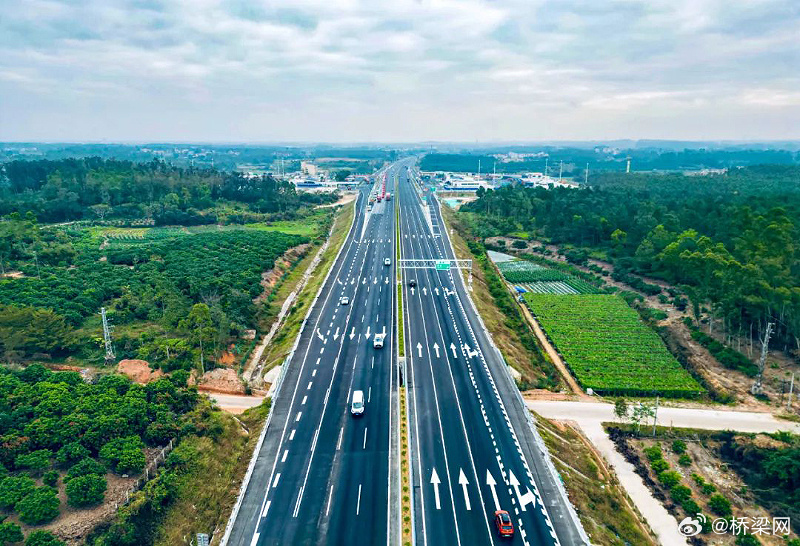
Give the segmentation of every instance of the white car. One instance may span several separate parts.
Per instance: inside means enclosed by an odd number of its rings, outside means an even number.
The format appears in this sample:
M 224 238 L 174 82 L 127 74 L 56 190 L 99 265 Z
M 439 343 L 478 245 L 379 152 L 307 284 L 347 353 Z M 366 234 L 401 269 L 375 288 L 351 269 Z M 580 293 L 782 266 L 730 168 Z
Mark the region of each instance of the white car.
M 373 346 L 375 349 L 383 348 L 386 335 L 385 333 L 376 333 L 374 337 Z
M 385 266 L 389 266 L 391 263 L 391 262 L 390 258 L 385 258 L 384 260 L 384 264 Z
M 345 296 L 342 296 L 340 299 L 340 304 L 343 305 L 349 305 L 350 302 L 349 297 Z
M 364 394 L 362 390 L 357 390 L 353 392 L 351 403 L 351 407 L 350 410 L 352 415 L 356 417 L 362 415 L 365 409 L 364 398 Z

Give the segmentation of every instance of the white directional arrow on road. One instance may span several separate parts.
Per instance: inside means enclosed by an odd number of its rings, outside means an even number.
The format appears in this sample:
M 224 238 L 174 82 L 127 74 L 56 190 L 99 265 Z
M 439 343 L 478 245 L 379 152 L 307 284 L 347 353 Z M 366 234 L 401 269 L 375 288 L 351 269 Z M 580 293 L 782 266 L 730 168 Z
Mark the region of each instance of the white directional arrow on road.
M 435 468 L 434 467 L 430 483 L 433 484 L 436 509 L 439 510 L 441 509 L 439 490 L 439 485 L 441 482 Z
M 342 285 L 343 284 L 341 280 L 339 279 L 337 279 L 338 284 Z
M 333 339 L 336 341 L 339 335 L 339 332 L 340 330 L 338 326 L 334 334 Z
M 486 484 L 490 487 L 496 511 L 501 509 L 498 497 L 496 490 L 496 485 L 497 483 L 487 468 Z
M 434 343 L 433 348 L 436 354 L 436 357 L 439 358 L 439 347 L 437 343 Z
M 450 347 L 453 354 L 454 359 L 455 358 L 457 357 L 456 348 L 455 344 L 451 342 L 451 343 Z
M 368 326 L 366 333 L 366 338 L 369 339 L 370 335 L 370 327 Z
M 471 505 L 467 489 L 468 481 L 462 469 L 460 469 L 459 478 L 458 482 L 462 487 L 465 500 L 466 508 L 469 511 L 471 511 Z
M 427 296 L 427 289 L 428 288 L 424 287 L 422 289 L 424 295 Z
M 349 336 L 351 340 L 355 337 L 354 326 L 351 330 L 351 334 Z
M 439 296 L 439 292 L 438 287 L 435 287 L 434 289 L 436 296 Z
M 366 283 L 366 278 L 362 278 L 362 285 Z
M 389 280 L 387 276 L 385 279 L 385 284 L 388 284 L 389 282 Z
M 355 284 L 356 280 L 354 276 L 351 280 L 351 284 L 350 282 L 351 285 Z
M 377 284 L 378 280 L 377 282 L 377 278 L 374 278 L 373 280 L 373 284 Z
M 420 342 L 418 342 L 417 347 L 418 351 L 418 355 L 421 359 L 421 354 L 422 346 Z
M 413 296 L 415 292 L 415 290 L 412 286 L 411 288 L 411 295 Z
M 318 338 L 322 341 L 324 341 L 324 338 L 318 328 L 317 330 L 317 334 Z
M 525 495 L 521 494 L 519 489 L 520 483 L 514 474 L 510 469 L 509 472 L 509 483 L 514 489 L 517 497 L 519 501 L 520 508 L 525 511 L 527 503 L 532 503 L 535 507 L 535 497 L 532 492 L 526 490 Z

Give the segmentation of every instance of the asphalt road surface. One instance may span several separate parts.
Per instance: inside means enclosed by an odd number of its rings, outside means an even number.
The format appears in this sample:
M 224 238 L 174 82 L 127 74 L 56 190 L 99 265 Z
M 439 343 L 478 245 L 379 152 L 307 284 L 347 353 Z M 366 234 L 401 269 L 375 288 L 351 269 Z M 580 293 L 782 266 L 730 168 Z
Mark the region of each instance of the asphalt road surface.
M 582 544 L 581 540 L 545 468 L 544 456 L 535 443 L 521 402 L 499 356 L 494 350 L 467 298 L 466 287 L 456 270 L 410 269 L 403 268 L 403 289 L 405 340 L 414 508 L 414 529 L 416 544 L 424 546 L 501 544 L 494 525 L 494 511 L 502 509 L 510 513 L 516 532 L 515 542 L 527 545 Z M 422 195 L 403 172 L 399 180 L 400 232 L 403 259 L 444 259 L 453 258 L 438 208 L 428 194 Z M 424 202 L 433 204 L 425 213 Z
M 362 188 L 357 202 L 355 223 L 304 327 L 273 407 L 273 414 L 227 544 L 236 546 L 279 545 L 386 544 L 397 510 L 390 510 L 390 431 L 397 416 L 390 408 L 398 379 L 394 358 L 393 319 L 395 290 L 395 216 L 392 202 L 377 204 L 367 213 L 367 200 L 370 188 Z M 367 407 L 363 417 L 353 418 L 348 408 L 352 391 L 363 390 Z M 374 333 L 387 332 L 384 349 L 373 349 Z M 401 168 L 396 164 L 388 170 L 387 191 L 394 193 L 392 170 Z M 340 303 L 342 296 L 350 298 L 347 306 Z M 391 266 L 383 265 L 386 257 L 391 258 Z

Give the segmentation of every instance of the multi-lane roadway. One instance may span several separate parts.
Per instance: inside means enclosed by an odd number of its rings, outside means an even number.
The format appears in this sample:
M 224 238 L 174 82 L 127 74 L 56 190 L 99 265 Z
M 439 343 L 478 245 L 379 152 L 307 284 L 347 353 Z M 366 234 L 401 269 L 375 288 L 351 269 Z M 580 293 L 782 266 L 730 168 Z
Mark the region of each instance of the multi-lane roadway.
M 226 534 L 226 546 L 400 544 L 400 495 L 410 495 L 414 541 L 418 546 L 499 544 L 493 520 L 495 510 L 508 510 L 516 530 L 515 540 L 527 545 L 582 544 L 581 535 L 556 478 L 548 470 L 547 454 L 535 439 L 526 410 L 500 356 L 482 326 L 458 269 L 438 270 L 429 266 L 434 259 L 456 263 L 437 203 L 416 184 L 412 160 L 402 160 L 377 173 L 377 187 L 360 189 L 352 228 L 319 293 L 308 314 L 295 349 L 287 361 L 268 425 Z M 412 487 L 407 493 L 399 491 L 398 385 L 406 386 Z M 402 269 L 405 361 L 398 366 L 396 332 L 396 244 L 398 236 L 404 265 L 426 266 Z M 348 411 L 353 391 L 363 391 L 367 407 L 363 417 L 355 418 Z M 384 182 L 395 200 L 368 206 L 368 196 Z M 387 333 L 383 349 L 373 348 L 374 334 Z
M 398 418 L 390 403 L 398 381 L 394 359 L 393 313 L 395 301 L 395 217 L 392 203 L 380 202 L 367 211 L 368 187 L 360 190 L 353 227 L 302 329 L 299 343 L 287 366 L 269 425 L 227 543 L 238 546 L 355 544 L 370 536 L 368 544 L 386 544 L 396 510 L 390 510 L 390 431 L 396 428 L 390 420 Z M 347 407 L 354 390 L 364 391 L 367 409 L 362 418 L 352 419 Z M 374 334 L 387 333 L 384 349 L 373 348 Z M 394 192 L 390 168 L 387 191 Z M 350 301 L 342 305 L 343 296 Z

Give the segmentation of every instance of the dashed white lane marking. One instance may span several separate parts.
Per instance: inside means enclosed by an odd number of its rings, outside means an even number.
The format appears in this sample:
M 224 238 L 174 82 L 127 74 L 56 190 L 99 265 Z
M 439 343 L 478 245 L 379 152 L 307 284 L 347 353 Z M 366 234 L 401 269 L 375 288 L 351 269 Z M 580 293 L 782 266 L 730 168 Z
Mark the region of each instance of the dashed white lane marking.
M 295 422 L 297 422 L 301 419 L 302 413 L 303 412 L 298 412 L 296 416 Z
M 371 396 L 371 385 L 368 390 L 368 398 L 367 402 L 370 402 Z
M 268 511 L 271 504 L 271 501 L 267 501 L 262 512 L 261 517 L 262 519 L 266 517 Z
M 303 397 L 303 401 L 302 399 L 301 405 L 305 405 L 307 401 L 308 396 L 307 395 Z
M 368 430 L 365 426 L 364 435 L 362 449 L 365 449 L 366 445 L 367 437 L 367 432 Z
M 313 382 L 311 381 L 309 381 L 307 388 L 307 390 L 310 390 L 312 386 Z
M 282 473 L 277 473 L 273 481 L 272 488 L 273 488 L 277 487 L 281 474 Z
M 296 432 L 296 429 L 293 429 L 290 434 L 289 441 L 293 440 L 294 437 Z
M 281 459 L 281 462 L 285 462 L 288 455 L 288 449 L 285 449 L 283 455 Z
M 341 449 L 341 445 L 343 437 L 343 426 L 340 430 L 339 436 L 337 441 L 337 445 L 336 449 L 339 450 Z
M 361 496 L 362 486 L 363 485 L 359 484 L 358 493 L 357 505 L 356 510 L 356 515 L 359 515 L 360 509 L 360 504 Z
M 332 501 L 333 487 L 330 488 L 328 503 L 327 501 L 326 514 L 327 517 L 329 514 L 331 503 Z

